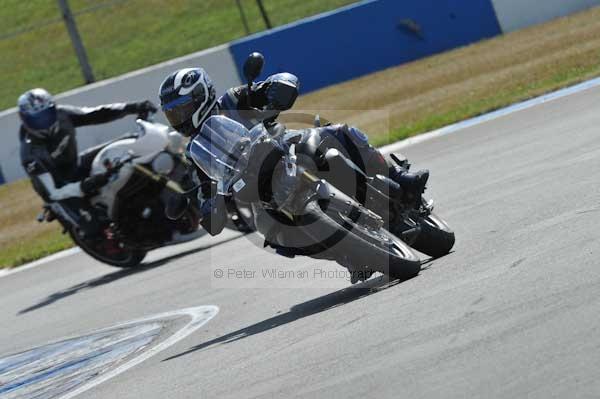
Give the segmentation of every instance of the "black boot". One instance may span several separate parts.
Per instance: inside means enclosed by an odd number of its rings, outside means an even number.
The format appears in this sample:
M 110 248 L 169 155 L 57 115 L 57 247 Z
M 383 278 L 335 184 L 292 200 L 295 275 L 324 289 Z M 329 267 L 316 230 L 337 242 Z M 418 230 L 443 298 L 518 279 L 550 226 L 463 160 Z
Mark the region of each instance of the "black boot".
M 390 167 L 390 179 L 391 179 L 400 184 L 401 187 L 406 194 L 412 197 L 419 197 L 425 191 L 425 187 L 429 177 L 429 170 L 420 170 L 415 173 L 411 173 L 395 167 Z

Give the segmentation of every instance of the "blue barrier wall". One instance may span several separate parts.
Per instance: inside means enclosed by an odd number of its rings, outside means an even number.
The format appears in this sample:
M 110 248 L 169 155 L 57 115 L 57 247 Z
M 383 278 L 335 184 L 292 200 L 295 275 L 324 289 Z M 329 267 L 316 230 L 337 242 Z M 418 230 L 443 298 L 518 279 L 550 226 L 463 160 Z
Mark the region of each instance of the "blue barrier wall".
M 490 0 L 369 0 L 353 5 L 231 43 L 230 48 L 242 80 L 241 66 L 249 53 L 260 50 L 266 57 L 266 65 L 263 76 L 282 71 L 289 71 L 299 76 L 301 83 L 301 92 L 304 93 L 390 67 L 500 34 L 500 27 Z

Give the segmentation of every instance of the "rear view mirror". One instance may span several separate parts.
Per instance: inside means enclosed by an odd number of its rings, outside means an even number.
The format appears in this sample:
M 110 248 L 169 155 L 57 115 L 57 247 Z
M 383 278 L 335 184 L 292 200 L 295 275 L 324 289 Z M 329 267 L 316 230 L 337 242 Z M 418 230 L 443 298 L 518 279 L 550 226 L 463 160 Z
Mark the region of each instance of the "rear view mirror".
M 252 52 L 248 57 L 245 62 L 243 66 L 243 73 L 249 85 L 256 79 L 257 79 L 261 72 L 264 65 L 264 57 L 261 53 L 257 52 Z

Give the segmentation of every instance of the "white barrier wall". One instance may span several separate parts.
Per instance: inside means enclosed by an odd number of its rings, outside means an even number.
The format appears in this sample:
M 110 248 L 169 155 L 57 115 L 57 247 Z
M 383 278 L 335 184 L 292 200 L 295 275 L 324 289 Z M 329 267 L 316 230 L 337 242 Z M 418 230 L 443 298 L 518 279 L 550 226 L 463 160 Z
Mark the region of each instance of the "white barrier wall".
M 56 97 L 58 103 L 90 106 L 108 103 L 148 99 L 158 104 L 158 88 L 163 79 L 174 70 L 191 66 L 200 66 L 206 69 L 213 80 L 219 93 L 229 88 L 240 84 L 238 72 L 227 45 L 189 55 L 136 71 L 61 94 Z M 2 144 L 0 148 L 0 164 L 5 178 L 7 182 L 24 177 L 25 173 L 21 166 L 19 153 L 18 130 L 20 125 L 16 108 L 0 112 L 0 132 L 2 139 Z M 80 150 L 109 140 L 135 128 L 134 116 L 107 124 L 78 128 L 78 142 Z M 159 113 L 156 120 L 164 122 L 163 115 Z
M 495 11 L 502 30 L 505 33 L 548 21 L 553 19 L 571 14 L 595 6 L 600 5 L 600 0 L 492 0 Z

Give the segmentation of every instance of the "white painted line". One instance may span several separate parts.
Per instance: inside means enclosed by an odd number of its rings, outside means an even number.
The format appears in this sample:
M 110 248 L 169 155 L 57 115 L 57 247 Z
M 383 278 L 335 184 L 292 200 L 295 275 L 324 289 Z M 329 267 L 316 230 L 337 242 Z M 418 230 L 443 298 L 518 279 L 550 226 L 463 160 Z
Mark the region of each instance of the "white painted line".
M 436 138 L 450 134 L 512 114 L 518 112 L 552 101 L 585 91 L 600 86 L 600 78 L 596 78 L 585 82 L 553 92 L 522 102 L 473 118 L 463 121 L 426 133 L 405 139 L 380 148 L 380 150 L 386 154 L 392 152 Z
M 176 332 L 164 341 L 144 352 L 140 356 L 136 357 L 112 370 L 111 370 L 61 397 L 61 399 L 70 399 L 126 371 L 150 358 L 185 338 L 204 325 L 215 316 L 219 311 L 219 307 L 210 305 L 188 308 L 164 313 L 124 323 L 105 329 L 99 330 L 98 332 L 133 324 L 146 322 L 178 316 L 188 316 L 191 318 L 189 322 Z
M 596 78 L 591 80 L 519 103 L 473 118 L 463 121 L 426 133 L 412 137 L 381 147 L 380 150 L 385 154 L 398 151 L 404 148 L 466 129 L 478 125 L 524 110 L 571 95 L 600 86 L 600 78 Z M 31 269 L 46 263 L 70 256 L 78 252 L 78 248 L 64 251 L 58 253 L 31 263 L 6 271 L 0 269 L 0 278 L 22 271 Z

